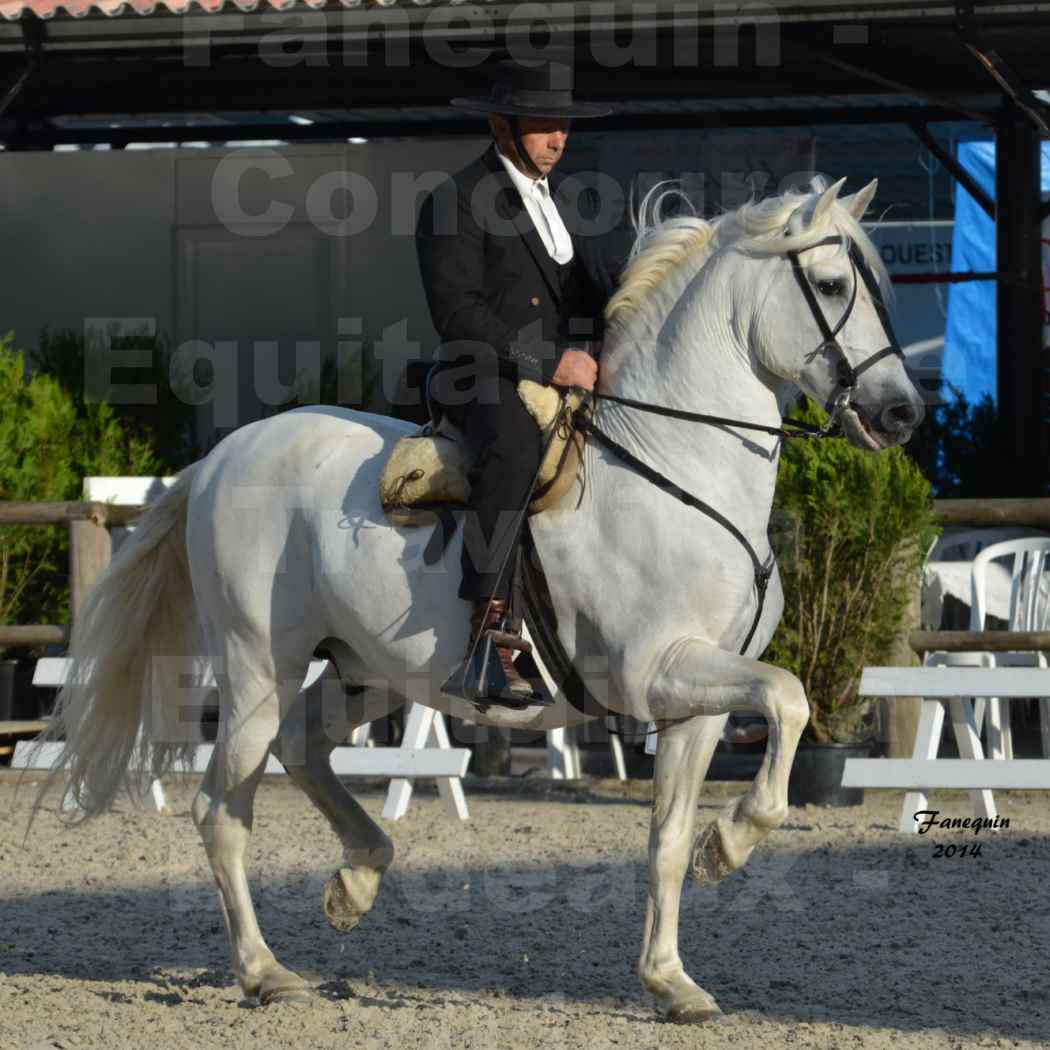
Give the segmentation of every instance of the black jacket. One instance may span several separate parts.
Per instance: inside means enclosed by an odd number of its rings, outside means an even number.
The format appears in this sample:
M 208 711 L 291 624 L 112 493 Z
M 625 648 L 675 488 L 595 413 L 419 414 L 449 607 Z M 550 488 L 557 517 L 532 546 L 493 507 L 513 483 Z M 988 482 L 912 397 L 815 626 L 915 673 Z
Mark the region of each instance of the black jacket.
M 478 159 L 437 187 L 424 201 L 417 224 L 416 243 L 421 273 L 434 325 L 443 341 L 441 359 L 453 360 L 462 352 L 495 359 L 501 374 L 513 379 L 526 378 L 548 383 L 564 348 L 584 348 L 600 338 L 604 297 L 584 266 L 574 237 L 574 259 L 563 268 L 550 257 L 493 145 Z M 560 204 L 558 193 L 560 181 L 551 176 L 551 196 Z

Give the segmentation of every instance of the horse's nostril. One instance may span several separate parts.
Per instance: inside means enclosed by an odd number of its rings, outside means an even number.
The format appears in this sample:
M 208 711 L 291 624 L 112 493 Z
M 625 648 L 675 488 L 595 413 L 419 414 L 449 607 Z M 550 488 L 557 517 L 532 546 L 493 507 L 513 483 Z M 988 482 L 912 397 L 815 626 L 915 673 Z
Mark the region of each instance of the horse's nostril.
M 919 421 L 920 417 L 919 411 L 909 402 L 901 402 L 887 408 L 883 414 L 883 428 L 888 432 L 914 428 Z

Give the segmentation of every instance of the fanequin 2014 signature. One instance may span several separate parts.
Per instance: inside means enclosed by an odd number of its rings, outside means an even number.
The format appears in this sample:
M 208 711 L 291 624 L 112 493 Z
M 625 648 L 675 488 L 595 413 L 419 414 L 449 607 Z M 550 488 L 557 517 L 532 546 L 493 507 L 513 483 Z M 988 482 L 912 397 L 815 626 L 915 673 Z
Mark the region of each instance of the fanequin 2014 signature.
M 1010 824 L 1009 818 L 997 816 L 993 818 L 981 817 L 951 818 L 940 818 L 938 810 L 922 810 L 914 813 L 914 819 L 919 823 L 918 832 L 921 835 L 928 833 L 932 828 L 960 831 L 965 830 L 977 835 L 984 830 L 996 830 L 1008 828 Z M 958 846 L 939 843 L 934 848 L 933 858 L 947 857 L 981 856 L 983 843 L 976 843 Z
M 1010 824 L 1010 819 L 998 816 L 994 818 L 981 817 L 951 818 L 939 818 L 939 810 L 921 810 L 914 813 L 914 818 L 920 825 L 917 832 L 921 835 L 926 834 L 931 828 L 936 827 L 947 830 L 971 830 L 976 836 L 983 830 L 1008 828 Z

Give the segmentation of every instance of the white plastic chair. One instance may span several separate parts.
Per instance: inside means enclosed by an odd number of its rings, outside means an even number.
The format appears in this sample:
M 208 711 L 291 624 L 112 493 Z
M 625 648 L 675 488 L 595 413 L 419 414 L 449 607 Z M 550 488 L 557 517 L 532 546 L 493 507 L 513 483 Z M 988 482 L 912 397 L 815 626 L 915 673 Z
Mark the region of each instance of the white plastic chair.
M 1019 631 L 1043 631 L 1050 625 L 1050 537 L 1013 539 L 986 546 L 973 560 L 970 629 L 977 632 L 985 629 L 987 576 L 991 562 L 1008 560 L 1011 582 L 1008 629 Z M 988 698 L 988 757 L 1011 759 L 1013 754 L 1009 703 L 996 698 Z M 1045 652 L 1010 652 L 1006 653 L 984 653 L 985 666 L 1049 666 Z M 1039 701 L 1042 750 L 1044 757 L 1050 758 L 1050 698 L 1042 697 Z M 980 728 L 980 716 L 975 708 L 975 717 Z
M 931 545 L 924 568 L 923 625 L 934 630 L 941 628 L 942 602 L 929 600 L 927 569 L 938 562 L 970 563 L 970 630 L 984 630 L 987 607 L 987 566 L 992 560 L 1008 556 L 1019 543 L 1050 550 L 1050 536 L 1033 529 L 1019 528 L 949 530 Z M 960 697 L 949 702 L 960 758 L 984 759 L 980 736 L 985 710 L 989 705 L 984 698 Z M 928 652 L 922 666 L 989 667 L 1026 659 L 1030 666 L 1040 654 L 995 654 L 973 650 L 969 652 Z M 936 705 L 923 702 L 913 758 L 937 759 L 944 714 L 934 710 Z M 989 757 L 1006 757 L 1006 748 L 1012 756 L 1007 705 L 1004 719 L 1002 707 L 1009 701 L 996 700 L 988 719 Z M 970 793 L 975 813 L 980 817 L 994 818 L 996 814 L 992 790 L 975 788 Z M 913 814 L 927 805 L 926 793 L 914 791 L 906 793 L 902 811 L 902 827 L 908 826 Z M 1043 744 L 1044 754 L 1050 756 L 1050 729 L 1048 703 L 1041 700 Z M 975 586 L 974 566 L 979 557 L 983 566 Z M 1010 623 L 1015 606 L 1015 589 L 1011 588 Z
M 969 593 L 971 607 L 970 630 L 983 630 L 987 613 L 987 570 L 983 573 L 980 585 L 980 613 L 974 613 L 973 562 L 978 555 L 991 547 L 1000 547 L 1019 541 L 1050 545 L 1050 536 L 1038 530 L 1020 527 L 949 529 L 931 545 L 926 561 L 926 568 L 939 562 L 968 563 Z M 1004 701 L 996 700 L 986 730 L 989 740 L 989 757 L 1003 757 L 1006 752 L 1013 755 L 1009 729 L 1009 707 L 1003 710 Z M 923 666 L 966 666 L 991 667 L 997 664 L 993 653 L 976 651 L 972 652 L 928 652 L 923 661 Z M 963 712 L 972 707 L 974 730 L 980 736 L 989 702 L 984 698 L 963 698 Z M 923 604 L 924 627 L 935 630 L 941 628 L 941 602 L 930 601 L 924 589 Z M 991 792 L 972 792 L 975 806 L 992 811 Z M 1048 730 L 1044 723 L 1044 751 L 1047 745 L 1045 736 Z M 978 757 L 977 751 L 962 757 Z M 924 588 L 929 585 L 924 572 Z M 1016 654 L 1021 662 L 1024 654 Z
M 1048 538 L 1045 533 L 1035 529 L 1020 527 L 1002 527 L 996 528 L 961 529 L 949 528 L 932 543 L 925 559 L 923 577 L 923 627 L 933 630 L 940 629 L 944 595 L 932 590 L 929 574 L 940 563 L 958 563 L 960 570 L 966 565 L 966 575 L 956 585 L 955 591 L 961 590 L 960 584 L 966 587 L 967 597 L 972 591 L 972 573 L 969 568 L 978 553 L 988 546 L 1008 540 L 1041 537 Z M 965 602 L 962 592 L 956 595 Z

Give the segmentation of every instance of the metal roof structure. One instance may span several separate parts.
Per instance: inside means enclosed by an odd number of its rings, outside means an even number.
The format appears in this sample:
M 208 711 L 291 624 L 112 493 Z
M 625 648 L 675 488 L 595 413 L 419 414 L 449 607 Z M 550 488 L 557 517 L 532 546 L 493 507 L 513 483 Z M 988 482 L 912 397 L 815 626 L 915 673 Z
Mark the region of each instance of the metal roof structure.
M 469 5 L 472 0 L 363 0 L 151 0 L 0 0 L 0 15 L 12 20 L 26 11 L 48 19 L 60 11 L 79 18 L 96 11 L 109 16 L 120 16 L 130 9 L 141 15 L 153 15 L 158 7 L 182 15 L 196 7 L 205 12 L 233 11 L 250 12 L 268 9 L 283 11 L 304 7 L 316 10 L 343 8 L 457 6 Z M 717 21 L 740 17 L 792 21 L 812 21 L 833 17 L 838 23 L 930 17 L 947 12 L 952 15 L 958 6 L 949 0 L 796 0 L 776 5 L 751 5 L 744 11 L 733 12 L 730 4 L 707 10 L 699 3 L 689 17 L 698 21 Z M 688 5 L 665 3 L 633 3 L 626 0 L 613 0 L 603 3 L 548 3 L 551 22 L 578 22 L 580 12 L 605 20 L 622 20 L 626 15 L 639 25 L 643 22 L 657 24 L 676 6 L 676 18 L 685 16 Z M 1044 5 L 1028 0 L 977 0 L 971 5 L 981 14 L 1026 15 Z M 528 23 L 537 20 L 537 6 L 527 11 L 510 12 L 510 19 Z M 522 6 L 499 0 L 484 0 L 475 6 L 511 9 Z
M 698 126 L 915 120 L 905 106 L 926 105 L 925 119 L 991 119 L 1002 90 L 972 45 L 977 39 L 981 54 L 1000 56 L 1012 77 L 1027 87 L 1044 87 L 1050 30 L 1050 3 L 989 0 L 783 0 L 778 3 L 683 3 L 678 0 L 551 0 L 546 4 L 480 0 L 0 0 L 0 107 L 0 139 L 47 148 L 61 119 L 149 113 L 163 121 L 189 113 L 342 112 L 331 132 L 352 135 L 366 122 L 388 134 L 471 133 L 479 124 L 442 107 L 453 95 L 486 90 L 485 60 L 509 52 L 526 55 L 538 24 L 551 42 L 575 50 L 578 94 L 613 105 L 616 114 L 593 127 L 673 127 L 680 118 Z M 874 94 L 894 97 L 893 105 L 865 103 Z M 322 132 L 304 126 L 294 137 L 314 138 Z
M 118 17 L 127 13 L 134 13 L 147 16 L 159 13 L 157 9 L 165 9 L 173 14 L 185 14 L 197 8 L 206 13 L 218 12 L 224 9 L 251 13 L 264 7 L 281 12 L 298 6 L 318 10 L 328 6 L 328 0 L 158 0 L 72 0 L 1 0 L 0 15 L 10 20 L 18 19 L 25 11 L 47 20 L 62 12 L 78 19 L 97 11 L 109 17 Z M 338 0 L 343 6 L 349 8 L 360 6 L 365 0 Z M 389 0 L 380 6 L 390 6 Z

